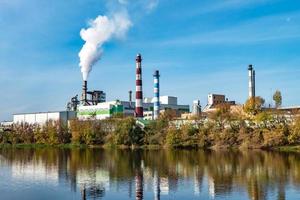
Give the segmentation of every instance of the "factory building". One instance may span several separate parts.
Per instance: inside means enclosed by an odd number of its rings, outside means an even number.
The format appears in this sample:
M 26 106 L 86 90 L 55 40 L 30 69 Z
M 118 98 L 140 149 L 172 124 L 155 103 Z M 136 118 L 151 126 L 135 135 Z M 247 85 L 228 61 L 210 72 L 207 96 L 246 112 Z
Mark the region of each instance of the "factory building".
M 122 114 L 125 116 L 134 116 L 136 111 L 135 106 L 135 102 L 129 101 L 121 101 L 117 100 L 115 101 L 111 101 L 89 106 L 81 105 L 78 107 L 78 111 L 77 115 L 80 120 L 89 119 L 93 118 L 102 120 L 113 116 L 118 114 Z M 170 109 L 175 110 L 178 115 L 182 113 L 189 112 L 189 105 L 177 105 L 177 97 L 166 96 L 162 96 L 160 99 L 160 112 L 164 112 L 166 110 Z M 143 119 L 148 120 L 154 120 L 154 106 L 153 102 L 155 101 L 154 98 L 145 98 L 142 104 L 143 108 Z
M 235 101 L 229 101 L 227 100 L 229 99 L 225 98 L 225 95 L 217 94 L 209 94 L 208 97 L 207 104 L 203 110 L 203 112 L 207 112 L 211 111 L 215 109 L 217 105 L 224 104 L 234 105 L 236 104 Z
M 28 113 L 14 114 L 13 117 L 13 123 L 16 124 L 26 123 L 29 124 L 37 124 L 42 125 L 49 121 L 58 121 L 63 124 L 67 124 L 68 120 L 71 120 L 76 118 L 76 112 L 74 111 L 58 111 L 54 112 L 46 112 Z
M 77 115 L 78 119 L 83 120 L 88 119 L 92 119 L 92 118 L 101 120 L 104 119 L 111 117 L 114 115 L 119 114 L 123 114 L 124 112 L 124 107 L 120 101 L 116 100 L 117 101 L 114 101 L 99 103 L 96 105 L 92 105 L 88 106 L 82 105 L 78 107 L 78 110 Z

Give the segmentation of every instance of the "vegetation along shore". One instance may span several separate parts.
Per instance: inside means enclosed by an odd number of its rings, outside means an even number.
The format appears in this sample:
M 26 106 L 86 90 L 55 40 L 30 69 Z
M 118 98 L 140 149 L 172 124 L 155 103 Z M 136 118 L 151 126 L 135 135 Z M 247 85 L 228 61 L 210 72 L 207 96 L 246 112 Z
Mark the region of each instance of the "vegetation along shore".
M 133 148 L 231 148 L 254 149 L 274 149 L 286 151 L 299 151 L 300 137 L 300 117 L 295 113 L 288 115 L 277 110 L 271 110 L 263 109 L 263 99 L 258 96 L 253 99 L 249 99 L 240 109 L 233 110 L 226 104 L 219 105 L 215 111 L 205 116 L 198 116 L 188 120 L 181 121 L 176 119 L 172 110 L 166 111 L 162 114 L 158 120 L 150 121 L 144 126 L 139 125 L 135 119 L 131 117 L 117 116 L 104 120 L 96 120 L 94 119 L 82 121 L 76 120 L 70 121 L 68 125 L 63 125 L 55 121 L 49 122 L 43 126 L 37 125 L 21 124 L 13 125 L 10 130 L 0 131 L 0 143 L 2 147 L 12 145 L 22 147 L 37 146 L 86 147 L 110 147 Z

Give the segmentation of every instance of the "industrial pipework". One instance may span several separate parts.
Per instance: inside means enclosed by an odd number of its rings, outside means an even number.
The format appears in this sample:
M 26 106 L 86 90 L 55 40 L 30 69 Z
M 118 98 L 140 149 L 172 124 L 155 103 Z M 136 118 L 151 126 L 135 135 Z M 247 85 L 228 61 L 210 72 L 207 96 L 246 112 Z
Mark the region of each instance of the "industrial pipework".
M 143 100 L 142 83 L 142 68 L 141 63 L 142 59 L 141 54 L 138 54 L 136 58 L 136 101 L 135 116 L 138 118 L 143 118 Z
M 160 77 L 158 69 L 157 71 L 156 69 L 153 75 L 154 79 L 154 96 L 153 100 L 154 108 L 153 118 L 154 120 L 158 119 L 160 112 L 160 102 L 159 95 L 160 97 L 159 82 L 159 77 Z

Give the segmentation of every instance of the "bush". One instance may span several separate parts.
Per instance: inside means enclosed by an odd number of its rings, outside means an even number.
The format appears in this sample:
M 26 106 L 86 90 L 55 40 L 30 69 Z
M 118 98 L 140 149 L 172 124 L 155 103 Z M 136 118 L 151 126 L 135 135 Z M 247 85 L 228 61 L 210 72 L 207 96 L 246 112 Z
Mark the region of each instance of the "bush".
M 173 126 L 171 127 L 167 130 L 166 138 L 166 142 L 167 146 L 174 147 L 178 147 L 182 146 L 182 141 L 181 134 L 180 130 Z
M 123 119 L 118 121 L 117 125 L 112 137 L 113 137 L 114 144 L 119 145 L 139 145 L 143 144 L 144 133 L 141 129 L 141 128 L 136 125 L 136 123 L 135 119 L 131 118 L 125 118 Z
M 298 117 L 295 121 L 295 122 L 291 127 L 291 131 L 289 136 L 288 137 L 288 142 L 291 144 L 300 144 L 300 117 Z

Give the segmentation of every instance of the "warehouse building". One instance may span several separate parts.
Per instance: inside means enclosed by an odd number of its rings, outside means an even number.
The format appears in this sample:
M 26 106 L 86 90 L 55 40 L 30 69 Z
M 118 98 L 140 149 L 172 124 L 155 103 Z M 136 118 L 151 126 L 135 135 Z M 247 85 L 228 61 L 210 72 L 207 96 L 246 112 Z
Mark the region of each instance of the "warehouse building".
M 75 119 L 76 117 L 76 112 L 74 111 L 56 111 L 52 112 L 44 112 L 32 113 L 28 113 L 14 114 L 13 117 L 13 123 L 16 124 L 26 123 L 29 124 L 40 124 L 40 125 L 44 124 L 49 121 L 58 121 L 64 124 L 67 124 L 68 120 Z

